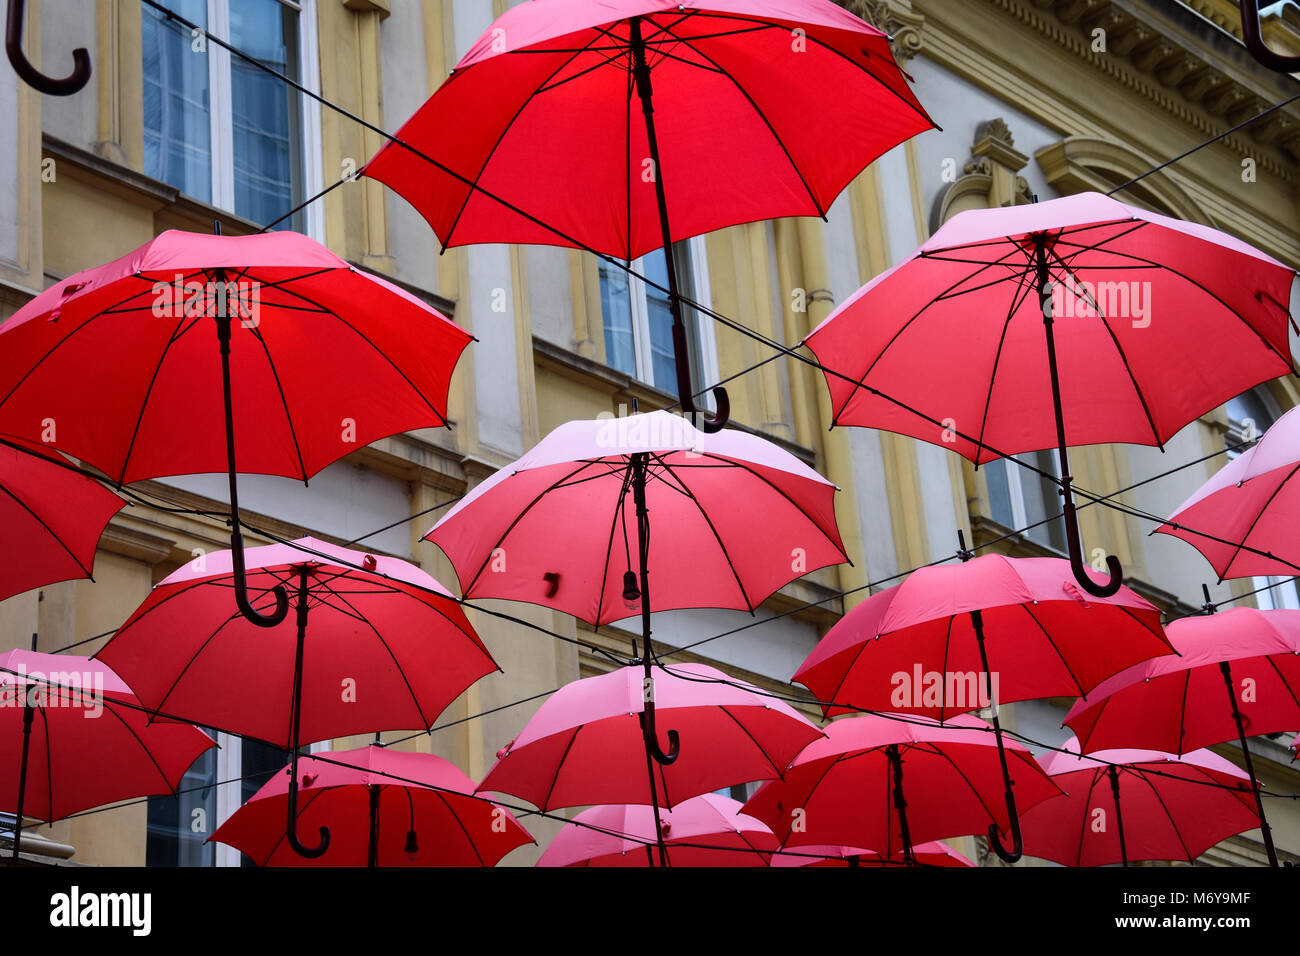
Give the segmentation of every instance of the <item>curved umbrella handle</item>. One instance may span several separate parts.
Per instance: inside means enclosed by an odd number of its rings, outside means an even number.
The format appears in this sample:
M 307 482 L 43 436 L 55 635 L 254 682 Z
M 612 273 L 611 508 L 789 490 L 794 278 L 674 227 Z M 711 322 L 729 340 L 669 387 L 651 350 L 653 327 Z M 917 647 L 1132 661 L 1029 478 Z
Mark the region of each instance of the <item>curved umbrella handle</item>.
M 85 87 L 91 77 L 91 62 L 86 48 L 76 48 L 73 52 L 74 67 L 72 73 L 66 77 L 58 79 L 44 75 L 30 63 L 22 47 L 23 26 L 25 18 L 25 0 L 9 0 L 6 31 L 6 51 L 8 58 L 16 73 L 29 85 L 43 94 L 63 96 L 73 95 Z
M 232 507 L 232 519 L 231 547 L 235 597 L 237 606 L 241 614 L 251 623 L 260 627 L 270 628 L 276 626 L 286 619 L 289 609 L 289 600 L 286 588 L 283 584 L 276 585 L 273 591 L 276 601 L 276 607 L 268 614 L 264 614 L 253 607 L 248 597 L 244 551 L 242 536 L 239 526 L 238 506 L 236 502 Z M 232 473 L 232 499 L 234 478 Z
M 1009 852 L 1003 845 L 997 824 L 991 824 L 988 831 L 988 838 L 990 846 L 999 858 L 1009 864 L 1017 862 L 1023 855 L 1024 845 L 1017 808 L 1013 791 L 1008 789 L 1005 795 L 1007 808 L 1009 816 L 1013 846 Z
M 692 379 L 685 327 L 679 319 L 673 325 L 675 361 L 679 400 L 683 413 L 706 434 L 713 434 L 722 430 L 729 421 L 730 409 L 729 397 L 725 388 L 720 385 L 711 388 L 717 411 L 713 418 L 707 417 L 696 407 L 692 390 Z M 680 308 L 678 304 L 674 314 L 679 316 Z M 676 300 L 674 292 L 674 305 Z
M 287 840 L 291 847 L 298 855 L 310 859 L 318 858 L 326 852 L 330 844 L 330 830 L 323 826 L 319 828 L 320 842 L 317 847 L 307 847 L 300 840 L 297 833 L 298 811 L 298 780 L 295 766 L 292 771 L 288 795 L 288 812 L 286 832 Z
M 680 750 L 680 737 L 678 731 L 670 729 L 666 732 L 669 744 L 666 753 L 660 746 L 658 741 L 653 702 L 647 702 L 646 708 L 641 715 L 643 734 L 647 750 L 657 763 L 664 766 L 670 765 L 676 761 Z
M 1077 514 L 1069 484 L 1067 479 L 1063 488 L 1065 499 L 1063 515 L 1070 564 L 1077 581 L 1084 590 L 1096 597 L 1103 598 L 1112 596 L 1120 591 L 1123 581 L 1123 573 L 1121 563 L 1115 555 L 1106 554 L 1106 562 L 1109 578 L 1105 584 L 1099 584 L 1088 574 L 1083 559 L 1081 538 L 1079 532 Z
M 1263 39 L 1258 0 L 1240 0 L 1243 41 L 1247 49 L 1256 60 L 1267 68 L 1284 73 L 1292 73 L 1300 71 L 1300 57 L 1282 55 L 1269 48 Z

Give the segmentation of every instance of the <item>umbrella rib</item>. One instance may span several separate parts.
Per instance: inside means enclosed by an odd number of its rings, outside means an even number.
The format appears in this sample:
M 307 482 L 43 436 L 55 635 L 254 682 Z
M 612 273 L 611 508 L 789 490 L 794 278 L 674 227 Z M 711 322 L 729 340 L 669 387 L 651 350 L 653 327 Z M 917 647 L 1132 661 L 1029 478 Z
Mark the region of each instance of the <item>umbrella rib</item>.
M 567 474 L 539 493 L 514 517 L 493 546 L 488 551 L 479 568 L 469 582 L 463 588 L 463 594 L 468 595 L 492 559 L 492 553 L 503 544 L 505 540 L 518 524 L 546 495 L 591 466 L 592 462 L 583 462 L 580 466 Z
M 831 705 L 835 703 L 849 704 L 849 702 L 839 700 L 845 685 L 852 670 L 856 665 L 870 642 L 870 638 L 861 640 L 853 659 L 845 669 L 831 696 L 829 701 L 823 702 L 823 717 L 829 710 Z
M 160 354 L 147 388 L 141 401 L 139 411 L 116 483 L 119 487 L 125 482 L 125 477 L 148 403 L 162 366 L 170 349 L 180 337 L 178 334 L 185 317 L 181 318 Z
M 992 823 L 999 825 L 995 814 L 989 807 L 980 791 L 967 776 L 963 769 L 959 767 L 955 760 L 943 749 L 934 744 L 930 744 L 930 747 L 920 747 L 914 744 L 911 749 L 918 749 L 938 756 L 952 768 L 967 786 L 975 797 L 977 801 L 989 816 Z M 1008 773 L 1012 771 L 1009 766 Z M 1013 754 L 1007 754 L 1009 758 Z
M 159 763 L 150 749 L 132 726 L 117 712 L 116 708 L 109 706 L 106 701 L 103 708 L 120 723 L 136 741 L 160 776 L 168 791 L 174 796 L 178 795 L 175 787 L 167 777 L 166 773 Z M 204 750 L 210 749 L 205 747 Z
M 1286 477 L 1280 482 L 1257 512 L 1239 543 L 1235 545 L 1231 556 L 1224 566 L 1225 571 L 1230 570 L 1240 554 L 1246 542 L 1276 496 L 1280 493 L 1282 489 L 1300 469 L 1300 463 L 1297 463 Z
M 984 448 L 984 441 L 993 392 L 996 384 L 996 377 L 1010 324 L 1016 314 L 1027 298 L 1032 285 L 1025 282 L 1032 270 L 1027 264 L 1020 277 L 1016 291 L 1012 295 L 1011 303 L 1002 330 L 989 379 L 989 385 L 979 433 L 979 445 L 981 455 Z
M 633 258 L 631 254 L 632 246 L 632 175 L 631 134 L 634 96 L 635 92 L 635 77 L 630 68 L 627 72 L 627 84 L 625 118 L 625 160 L 624 164 L 625 182 L 625 261 L 630 265 Z M 669 254 L 666 249 L 665 258 Z
M 620 514 L 625 515 L 625 509 L 626 495 L 631 476 L 631 468 L 625 470 L 623 486 L 614 508 L 606 551 L 601 584 L 596 611 L 596 619 L 600 621 L 604 608 L 604 597 L 608 582 L 611 555 L 619 523 Z
M 1045 638 L 1060 661 L 1081 696 L 1086 695 L 1086 690 L 1051 635 L 1039 620 L 1028 605 L 1022 603 L 1017 605 L 1025 611 Z
M 776 773 L 779 779 L 784 779 L 783 773 L 773 760 L 766 750 L 743 723 L 733 714 L 729 711 L 726 705 L 720 705 L 719 710 L 735 723 L 735 724 L 750 740 L 766 761 Z
M 50 527 L 47 522 L 5 485 L 0 483 L 0 491 L 7 496 L 38 523 L 84 573 L 86 577 L 92 576 L 92 570 L 86 567 L 78 557 L 64 541 Z
M 1282 673 L 1273 659 L 1273 655 L 1264 655 L 1264 660 L 1274 671 L 1293 702 L 1300 708 L 1300 698 L 1292 687 L 1290 683 Z
M 276 387 L 285 416 L 285 421 L 288 428 L 303 480 L 307 479 L 307 469 L 304 461 L 298 436 L 279 375 L 267 344 L 258 327 L 254 326 L 249 329 L 260 345 L 265 356 Z
M 301 804 L 297 820 L 301 820 L 314 801 L 321 796 L 330 791 L 342 788 L 337 785 L 317 788 L 307 788 L 311 791 L 306 796 L 305 802 Z M 275 854 L 280 851 L 287 839 L 288 834 L 287 829 L 275 839 L 261 866 L 268 867 Z M 288 772 L 290 768 L 286 766 L 284 770 Z M 287 796 L 284 797 L 287 803 Z
M 1087 837 L 1089 811 L 1092 807 L 1094 793 L 1106 771 L 1093 769 L 1084 802 L 1084 814 L 1082 825 L 1079 830 L 1075 859 L 1075 866 L 1079 867 L 1083 866 L 1085 844 Z
M 161 713 L 169 698 L 194 663 L 212 641 L 232 622 L 242 617 L 242 613 L 238 610 L 220 624 L 200 645 L 198 649 L 191 655 L 188 662 L 182 667 L 161 698 L 156 707 L 152 708 L 151 718 Z
M 1160 806 L 1169 822 L 1174 834 L 1183 850 L 1184 856 L 1189 863 L 1193 862 L 1195 858 L 1183 837 L 1179 827 L 1175 820 L 1172 812 L 1158 789 L 1145 773 L 1135 768 L 1129 772 L 1137 775 L 1149 788 L 1152 794 Z
M 586 724 L 579 724 L 573 731 L 556 766 L 555 772 L 542 803 L 539 808 L 544 812 L 548 812 L 552 809 L 550 803 L 554 790 L 558 783 L 558 779 L 565 767 L 565 760 L 574 745 L 579 734 Z

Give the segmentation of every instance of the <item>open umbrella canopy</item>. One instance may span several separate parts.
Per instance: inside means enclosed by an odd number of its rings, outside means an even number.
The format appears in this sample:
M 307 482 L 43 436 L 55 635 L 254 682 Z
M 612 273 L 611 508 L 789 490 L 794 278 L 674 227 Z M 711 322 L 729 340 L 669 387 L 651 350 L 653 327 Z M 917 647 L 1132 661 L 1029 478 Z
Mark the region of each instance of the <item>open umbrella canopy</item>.
M 683 6 L 675 0 L 544 0 L 511 7 L 462 57 L 451 76 L 365 168 L 365 173 L 393 187 L 423 214 L 446 246 L 484 242 L 585 245 L 629 260 L 664 246 L 654 184 L 661 175 L 666 184 L 673 241 L 739 223 L 787 216 L 824 214 L 840 191 L 871 161 L 932 124 L 895 63 L 886 35 L 828 0 L 714 0 Z M 637 92 L 631 79 L 637 60 L 634 29 L 639 31 L 650 81 L 660 169 L 655 169 Z M 420 154 L 435 159 L 457 176 L 431 165 Z M 498 198 L 528 214 L 511 211 Z
M 812 742 L 785 770 L 783 779 L 766 782 L 745 805 L 744 811 L 768 824 L 784 847 L 839 845 L 872 848 L 889 859 L 903 856 L 897 795 L 900 784 L 912 845 L 949 837 L 982 833 L 993 823 L 1006 830 L 1009 817 L 1002 799 L 1003 784 L 997 746 L 991 726 L 973 717 L 962 714 L 943 724 L 920 716 L 872 715 L 837 719 L 827 726 L 825 738 Z M 1013 740 L 1005 742 L 1020 807 L 1028 807 L 1062 792 L 1041 770 L 1028 750 Z M 894 753 L 903 773 L 896 773 Z
M 1077 739 L 1071 738 L 1060 751 L 1050 753 L 1040 761 L 1045 771 L 1067 794 L 1041 802 L 1020 817 L 1026 854 L 1072 866 L 1098 866 L 1126 861 L 1179 860 L 1191 862 L 1222 839 L 1259 826 L 1248 776 L 1227 760 L 1207 750 L 1197 750 L 1180 757 L 1170 753 L 1136 749 L 1098 751 L 1087 757 L 1079 755 Z
M 75 468 L 61 456 L 37 444 L 13 440 L 0 441 L 0 539 L 7 543 L 0 551 L 0 600 L 54 582 L 91 576 L 98 541 L 110 520 L 125 504 L 124 500 Z
M 1300 551 L 1295 530 L 1300 524 L 1300 485 L 1293 480 L 1300 468 L 1300 409 L 1293 409 L 1277 420 L 1256 444 L 1225 465 L 1173 513 L 1167 522 L 1155 530 L 1184 540 L 1202 553 L 1222 579 L 1251 576 L 1294 575 L 1300 572 Z
M 652 805 L 640 717 L 647 697 L 641 667 L 627 667 L 565 685 L 545 702 L 516 738 L 498 752 L 499 759 L 479 786 L 479 790 L 511 794 L 527 800 L 542 810 L 612 803 Z M 766 696 L 704 664 L 676 664 L 653 667 L 653 698 L 660 728 L 678 731 L 682 747 L 674 763 L 654 765 L 658 805 L 669 809 L 689 798 L 732 785 L 780 776 L 792 758 L 823 733 L 785 703 Z
M 847 866 L 878 867 L 900 866 L 906 864 L 900 853 L 889 859 L 872 850 L 838 845 L 832 846 L 798 846 L 789 852 L 780 852 L 773 854 L 770 865 L 774 867 L 843 867 Z M 973 862 L 941 841 L 929 841 L 912 847 L 917 866 L 948 867 L 976 867 Z
M 174 793 L 183 775 L 201 753 L 216 744 L 208 735 L 188 723 L 165 720 L 149 722 L 146 712 L 129 687 L 105 664 L 85 657 L 14 650 L 0 656 L 0 812 L 16 813 L 20 802 L 19 783 L 23 751 L 25 711 L 30 710 L 32 723 L 28 749 L 25 792 L 21 799 L 23 815 L 50 822 L 90 808 L 130 798 Z
M 999 703 L 1053 696 L 1085 696 L 1104 679 L 1141 660 L 1172 652 L 1161 627 L 1159 610 L 1127 587 L 1104 599 L 1086 594 L 1075 582 L 1068 561 L 1054 558 L 1013 558 L 989 554 L 960 564 L 920 568 L 898 585 L 872 595 L 834 625 L 793 677 L 827 703 L 824 709 L 831 716 L 863 710 L 924 714 L 938 719 Z M 985 674 L 970 612 L 981 614 L 989 673 Z
M 313 859 L 294 853 L 286 839 L 285 812 L 288 799 L 288 768 L 274 776 L 208 839 L 236 847 L 260 866 L 365 866 L 372 857 L 376 866 L 495 866 L 507 853 L 534 840 L 506 809 L 474 795 L 474 783 L 452 763 L 436 755 L 393 750 L 373 745 L 354 750 L 300 758 L 300 823 L 305 828 L 327 827 L 332 836 L 327 851 Z
M 345 455 L 379 439 L 409 429 L 446 425 L 446 398 L 452 372 L 471 336 L 415 297 L 383 279 L 360 271 L 309 237 L 287 231 L 228 238 L 169 230 L 118 260 L 74 274 L 41 293 L 0 326 L 0 437 L 49 438 L 48 445 L 92 464 L 120 483 L 173 475 L 228 471 L 217 317 L 229 319 L 232 398 L 235 421 L 247 423 L 236 439 L 239 471 L 305 479 Z
M 305 575 L 307 606 L 303 645 L 300 744 L 383 729 L 426 729 L 467 686 L 497 667 L 456 601 L 435 579 L 408 562 L 307 539 L 248 550 L 248 578 L 255 608 L 269 607 L 275 586 L 287 586 L 297 608 Z M 297 623 L 293 615 L 271 629 L 251 624 L 233 607 L 231 553 L 217 552 L 191 562 L 163 580 L 97 656 L 123 674 L 150 709 L 290 748 Z
M 691 798 L 660 814 L 669 865 L 676 867 L 765 867 L 778 844 L 768 827 L 756 819 L 742 813 L 740 801 L 710 793 Z M 581 812 L 557 834 L 536 864 L 540 867 L 642 867 L 655 865 L 654 849 L 657 837 L 652 807 L 645 805 L 602 805 Z
M 1133 666 L 1104 682 L 1085 700 L 1077 701 L 1063 721 L 1075 731 L 1084 753 L 1124 747 L 1144 747 L 1180 755 L 1239 737 L 1221 665 L 1228 663 L 1234 695 L 1247 737 L 1300 729 L 1300 611 L 1239 607 L 1212 615 L 1183 618 L 1169 624 L 1165 632 L 1178 655 L 1155 658 Z
M 659 411 L 622 418 L 570 422 L 558 427 L 519 460 L 503 468 L 470 491 L 425 535 L 451 558 L 466 597 L 511 599 L 552 607 L 599 626 L 640 612 L 640 604 L 624 600 L 625 574 L 639 570 L 633 471 L 639 455 L 644 461 L 644 491 L 649 518 L 648 565 L 653 583 L 652 610 L 716 607 L 753 611 L 777 589 L 810 571 L 846 560 L 834 512 L 835 486 L 792 455 L 763 438 L 731 429 L 708 435 L 672 413 Z
M 945 446 L 977 463 L 1059 445 L 1037 264 L 1040 248 L 1048 282 L 1066 440 L 1069 445 L 1121 442 L 1161 446 L 1187 423 L 1263 381 L 1291 372 L 1287 309 L 1295 271 L 1225 233 L 1130 206 L 1095 192 L 1040 203 L 958 213 L 905 261 L 874 279 L 836 310 L 805 341 L 825 366 L 836 423 L 882 428 Z

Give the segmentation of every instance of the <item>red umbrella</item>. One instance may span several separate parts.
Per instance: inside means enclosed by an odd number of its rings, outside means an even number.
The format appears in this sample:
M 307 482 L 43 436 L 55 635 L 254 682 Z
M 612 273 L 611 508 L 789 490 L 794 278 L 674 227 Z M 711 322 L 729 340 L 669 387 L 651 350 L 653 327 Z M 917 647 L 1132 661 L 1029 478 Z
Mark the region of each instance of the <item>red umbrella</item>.
M 1274 866 L 1276 858 L 1246 737 L 1300 729 L 1300 611 L 1235 608 L 1219 614 L 1185 618 L 1172 622 L 1165 630 L 1178 656 L 1161 657 L 1133 666 L 1099 685 L 1088 699 L 1078 701 L 1064 720 L 1077 734 L 1084 753 L 1123 747 L 1143 747 L 1181 754 L 1236 738 L 1241 743 L 1248 773 L 1257 792 L 1256 807 L 1265 845 Z
M 792 851 L 773 854 L 770 865 L 774 867 L 850 867 L 873 866 L 883 867 L 905 865 L 905 861 L 900 853 L 890 858 L 883 857 L 877 852 L 856 847 L 840 846 L 813 846 L 799 846 Z M 912 856 L 916 866 L 972 868 L 977 865 L 939 840 L 915 845 L 912 849 Z
M 1300 485 L 1292 481 L 1300 466 L 1300 409 L 1293 409 L 1277 420 L 1256 444 L 1223 467 L 1172 514 L 1169 521 L 1155 530 L 1187 541 L 1204 555 L 1222 579 L 1250 576 L 1293 575 L 1300 571 L 1300 552 L 1293 529 L 1300 525 Z
M 1117 558 L 1108 557 L 1112 581 L 1102 589 L 1084 572 L 1066 446 L 1123 441 L 1160 446 L 1186 424 L 1256 384 L 1292 371 L 1286 322 L 1294 271 L 1229 235 L 1088 193 L 1033 205 L 962 212 L 940 228 L 910 259 L 869 282 L 805 340 L 826 367 L 836 423 L 887 429 L 951 448 L 978 464 L 1007 455 L 1057 446 L 1070 558 L 1081 586 L 1098 597 L 1116 592 L 1122 574 Z
M 1063 748 L 1044 757 L 1040 764 L 1067 794 L 1044 801 L 1022 816 L 1027 854 L 1071 866 L 1097 866 L 1133 860 L 1193 860 L 1228 836 L 1258 827 L 1248 776 L 1227 760 L 1205 749 L 1181 756 L 1150 750 L 1107 750 L 1080 757 L 1074 737 Z
M 64 580 L 91 577 L 97 544 L 106 526 L 126 502 L 62 458 L 28 442 L 0 439 L 0 538 L 8 544 L 0 553 L 0 600 L 42 586 Z
M 943 720 L 953 714 L 994 705 L 993 724 L 1003 760 L 1005 793 L 1014 845 L 1008 852 L 995 831 L 988 834 L 993 849 L 1008 863 L 1020 858 L 1023 847 L 996 704 L 1052 696 L 1085 695 L 1104 679 L 1131 664 L 1172 651 L 1161 630 L 1159 610 L 1126 587 L 1110 597 L 1092 598 L 1076 586 L 1068 562 L 1060 559 L 1014 559 L 995 554 L 972 559 L 963 542 L 961 565 L 924 567 L 912 573 L 904 583 L 872 596 L 835 625 L 794 676 L 826 702 L 828 715 L 867 710 L 922 714 Z
M 783 779 L 767 782 L 746 804 L 743 810 L 768 824 L 786 849 L 820 845 L 870 847 L 891 859 L 899 856 L 911 865 L 915 843 L 987 831 L 991 824 L 1006 830 L 1010 814 L 989 796 L 1002 788 L 998 746 L 990 725 L 964 714 L 942 724 L 920 716 L 872 715 L 838 719 L 827 726 L 825 739 L 814 741 L 786 769 Z M 1005 747 L 1014 767 L 1020 806 L 1028 807 L 1061 792 L 1040 769 L 1027 748 L 1009 740 Z
M 374 730 L 428 728 L 451 701 L 496 666 L 455 599 L 433 578 L 409 563 L 303 538 L 291 544 L 252 548 L 248 553 L 248 583 L 257 606 L 272 603 L 276 587 L 292 587 L 296 619 L 268 629 L 253 624 L 229 606 L 233 574 L 231 552 L 214 553 L 165 578 L 97 656 L 126 677 L 149 709 L 270 742 L 297 755 L 299 745 Z M 292 807 L 298 788 L 289 784 L 289 802 Z
M 839 192 L 876 157 L 934 124 L 917 101 L 893 58 L 887 36 L 828 0 L 715 0 L 683 6 L 675 0 L 551 0 L 514 6 L 497 20 L 458 63 L 450 77 L 363 170 L 398 191 L 424 215 L 446 246 L 483 242 L 537 243 L 575 246 L 631 260 L 676 240 L 740 223 L 797 215 L 824 215 Z M 694 413 L 674 263 L 667 257 L 682 410 Z M 710 431 L 726 423 L 726 391 L 717 388 L 719 415 Z
M 779 845 L 769 829 L 762 822 L 741 813 L 741 802 L 709 792 L 684 801 L 662 815 L 661 826 L 671 867 L 764 867 Z M 540 867 L 638 867 L 654 865 L 653 849 L 657 839 L 653 808 L 648 805 L 602 805 L 583 811 L 557 834 L 536 864 Z
M 689 798 L 727 786 L 779 776 L 792 758 L 823 733 L 783 702 L 760 694 L 747 685 L 701 663 L 653 667 L 654 709 L 676 729 L 669 732 L 670 740 L 686 742 L 675 760 L 658 764 L 648 781 L 642 751 L 642 719 L 647 695 L 641 667 L 627 667 L 570 683 L 550 696 L 515 739 L 499 752 L 499 758 L 478 789 L 523 797 L 543 810 L 610 803 L 657 805 L 669 809 Z
M 446 424 L 446 398 L 452 371 L 470 336 L 424 303 L 383 279 L 361 272 L 318 243 L 291 232 L 225 238 L 170 230 L 114 262 L 75 274 L 44 291 L 0 327 L 0 433 L 35 439 L 50 431 L 49 445 L 100 468 L 119 484 L 177 474 L 229 472 L 238 600 L 250 620 L 243 574 L 235 471 L 308 478 L 330 463 L 380 438 L 403 431 Z M 288 613 L 287 593 L 266 624 L 273 625 Z M 234 434 L 234 419 L 257 425 Z
M 16 814 L 13 859 L 17 861 L 24 815 L 49 823 L 92 807 L 146 795 L 175 794 L 180 778 L 202 752 L 215 745 L 212 739 L 192 725 L 171 721 L 150 721 L 133 692 L 107 665 L 84 657 L 14 650 L 0 655 L 0 765 L 18 772 L 1 776 L 0 811 Z
M 506 809 L 474 795 L 474 783 L 450 762 L 436 755 L 393 750 L 373 745 L 354 750 L 302 758 L 299 769 L 302 800 L 300 818 L 306 825 L 319 824 L 332 834 L 328 851 L 317 858 L 301 858 L 286 842 L 285 816 L 289 786 L 288 767 L 270 780 L 208 838 L 234 847 L 263 866 L 494 866 L 510 851 L 534 840 Z

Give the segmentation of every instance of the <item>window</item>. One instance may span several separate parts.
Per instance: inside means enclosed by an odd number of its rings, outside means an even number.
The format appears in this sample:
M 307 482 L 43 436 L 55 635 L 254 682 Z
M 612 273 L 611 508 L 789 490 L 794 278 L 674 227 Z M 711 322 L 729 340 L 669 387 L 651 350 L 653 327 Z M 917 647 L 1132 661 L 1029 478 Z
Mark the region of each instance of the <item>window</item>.
M 319 188 L 319 163 L 307 162 L 307 153 L 316 154 L 314 134 L 319 124 L 318 107 L 282 81 L 169 19 L 151 7 L 142 8 L 143 104 L 145 172 L 191 196 L 258 223 L 270 223 L 283 216 Z M 171 0 L 171 9 L 269 67 L 314 88 L 314 0 Z M 305 213 L 300 210 L 278 227 L 312 232 Z
M 672 315 L 668 295 L 602 259 L 599 264 L 601 302 L 607 365 L 661 390 L 676 393 L 677 387 L 672 330 Z M 703 238 L 697 237 L 672 245 L 680 291 L 683 297 L 706 305 L 709 297 Z M 683 308 L 694 386 L 697 390 L 717 381 L 716 356 L 713 345 L 711 323 L 702 321 L 689 306 Z M 635 260 L 630 268 L 660 286 L 667 287 L 666 261 L 661 249 Z M 709 394 L 697 398 L 697 405 L 711 408 Z
M 1005 527 L 1015 530 L 1037 525 L 1026 532 L 1026 537 L 1039 544 L 1063 553 L 1067 549 L 1063 523 L 1055 520 L 1041 524 L 1036 524 L 1061 512 L 1061 500 L 1057 485 L 1049 479 L 1007 461 L 1000 459 L 985 465 L 992 518 Z M 1057 451 L 1051 450 L 1017 456 L 1024 462 L 1051 474 L 1060 475 Z

